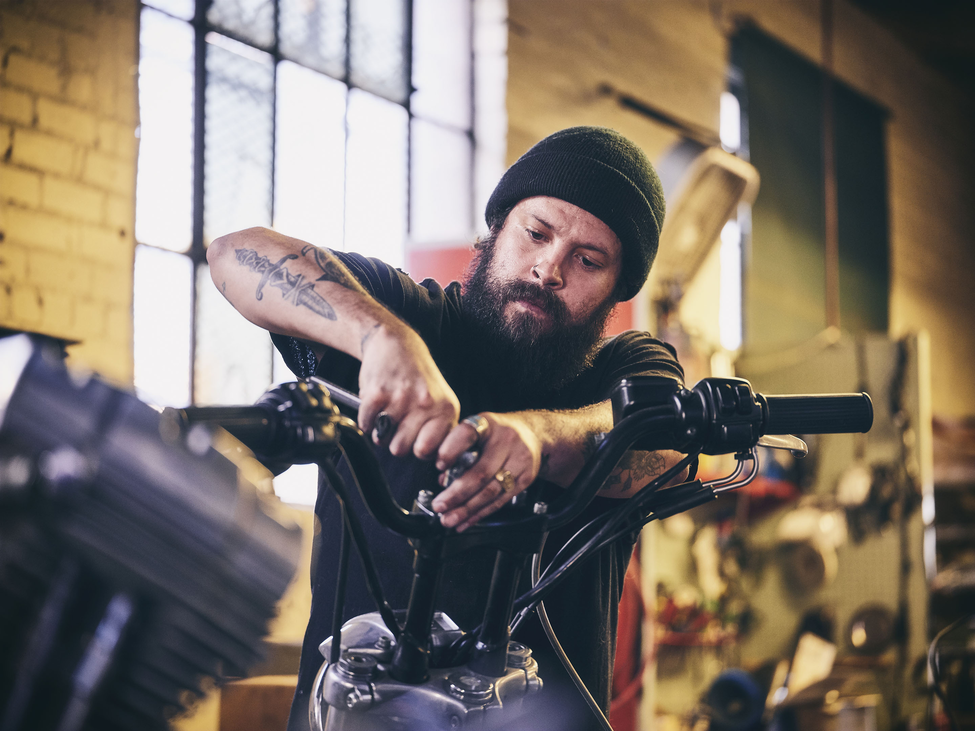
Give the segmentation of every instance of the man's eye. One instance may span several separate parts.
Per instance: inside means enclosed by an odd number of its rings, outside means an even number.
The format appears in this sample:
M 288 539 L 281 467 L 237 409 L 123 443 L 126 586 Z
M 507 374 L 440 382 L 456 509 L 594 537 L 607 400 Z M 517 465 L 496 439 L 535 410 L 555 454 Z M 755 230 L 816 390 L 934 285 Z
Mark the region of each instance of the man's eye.
M 600 264 L 587 257 L 581 257 L 581 262 L 585 268 L 600 268 Z
M 526 229 L 529 236 L 535 241 L 541 241 L 544 237 L 541 232 L 530 229 Z

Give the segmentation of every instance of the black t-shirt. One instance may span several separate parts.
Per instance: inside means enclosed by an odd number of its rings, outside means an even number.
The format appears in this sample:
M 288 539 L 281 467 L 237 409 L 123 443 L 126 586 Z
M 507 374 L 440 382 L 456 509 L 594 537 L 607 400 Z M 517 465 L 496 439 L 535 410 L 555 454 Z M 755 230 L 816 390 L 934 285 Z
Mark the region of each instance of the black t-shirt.
M 418 332 L 460 402 L 462 417 L 484 411 L 503 412 L 532 408 L 572 409 L 603 402 L 622 378 L 643 375 L 666 376 L 683 383 L 683 373 L 672 348 L 642 332 L 629 331 L 603 341 L 591 367 L 565 387 L 551 394 L 516 395 L 499 375 L 496 366 L 471 357 L 470 331 L 464 313 L 460 284 L 452 283 L 444 290 L 433 279 L 417 284 L 402 272 L 377 260 L 353 254 L 335 253 L 374 297 Z M 636 537 L 635 533 L 614 543 L 576 569 L 545 602 L 549 616 L 566 652 L 597 701 L 608 710 L 618 608 L 624 576 Z M 317 647 L 331 632 L 340 520 L 336 500 L 329 489 L 320 489 L 315 511 L 320 525 L 312 565 L 312 610 L 302 649 L 298 689 L 292 714 L 306 714 L 309 688 L 323 660 Z M 494 551 L 473 551 L 446 562 L 437 605 L 464 629 L 471 629 L 480 622 L 494 558 Z M 394 608 L 406 608 L 412 579 L 413 551 L 405 539 L 383 528 L 368 515 L 355 493 L 350 507 L 361 515 L 370 549 L 377 559 L 386 598 Z M 271 335 L 289 368 L 301 378 L 315 374 L 353 391 L 358 391 L 358 360 L 329 349 L 319 365 L 308 344 L 293 338 Z M 408 508 L 420 489 L 436 489 L 436 474 L 432 462 L 392 458 L 386 450 L 376 450 L 398 503 Z M 580 519 L 549 535 L 544 553 L 549 558 L 585 522 L 619 502 L 597 497 Z M 359 571 L 351 570 L 344 613 L 347 618 L 376 609 Z M 546 642 L 534 618 L 517 637 L 537 650 Z

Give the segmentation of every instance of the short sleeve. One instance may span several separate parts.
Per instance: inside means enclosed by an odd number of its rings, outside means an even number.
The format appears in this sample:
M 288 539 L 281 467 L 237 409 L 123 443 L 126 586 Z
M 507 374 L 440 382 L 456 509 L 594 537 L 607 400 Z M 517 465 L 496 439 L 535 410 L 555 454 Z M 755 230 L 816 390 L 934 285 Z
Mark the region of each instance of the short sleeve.
M 640 376 L 655 376 L 673 378 L 682 388 L 684 384 L 684 372 L 676 357 L 676 352 L 670 344 L 656 339 L 646 332 L 631 330 L 620 334 L 604 343 L 597 357 L 594 370 L 597 382 L 594 386 L 598 401 L 609 399 L 613 389 L 622 379 Z

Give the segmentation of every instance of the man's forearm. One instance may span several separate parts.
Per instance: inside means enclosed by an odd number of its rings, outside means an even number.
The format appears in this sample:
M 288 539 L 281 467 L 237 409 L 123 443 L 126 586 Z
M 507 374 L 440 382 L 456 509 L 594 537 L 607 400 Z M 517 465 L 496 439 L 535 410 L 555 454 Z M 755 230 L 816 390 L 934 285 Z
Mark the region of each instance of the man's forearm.
M 542 443 L 542 461 L 539 477 L 567 487 L 577 475 L 594 452 L 600 437 L 613 428 L 612 406 L 609 401 L 572 411 L 536 411 L 520 412 L 516 415 L 524 419 L 540 438 Z M 668 450 L 664 451 L 628 451 L 601 488 L 598 494 L 604 497 L 625 498 L 631 496 L 682 458 L 681 454 Z
M 249 320 L 268 330 L 305 339 L 342 350 L 361 359 L 364 342 L 376 328 L 399 321 L 369 295 L 343 264 L 330 252 L 267 229 L 253 228 L 218 238 L 208 248 L 208 261 L 214 283 L 237 310 Z

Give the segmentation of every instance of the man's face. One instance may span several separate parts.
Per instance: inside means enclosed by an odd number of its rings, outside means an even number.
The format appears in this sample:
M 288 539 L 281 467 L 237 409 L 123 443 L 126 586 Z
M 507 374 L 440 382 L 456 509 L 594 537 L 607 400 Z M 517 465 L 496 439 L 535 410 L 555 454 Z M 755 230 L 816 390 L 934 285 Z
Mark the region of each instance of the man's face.
M 557 198 L 539 196 L 520 201 L 510 212 L 496 241 L 488 278 L 499 285 L 508 284 L 513 290 L 504 304 L 503 315 L 509 325 L 526 327 L 537 332 L 550 332 L 560 325 L 580 325 L 604 308 L 614 291 L 622 268 L 622 248 L 618 238 L 606 224 L 585 210 Z
M 465 307 L 478 331 L 473 345 L 501 369 L 499 374 L 525 393 L 547 392 L 564 385 L 581 373 L 592 361 L 607 320 L 616 302 L 614 293 L 621 268 L 621 246 L 615 234 L 597 218 L 575 206 L 555 198 L 537 197 L 521 201 L 509 214 L 501 231 L 489 239 L 474 259 L 465 284 Z

